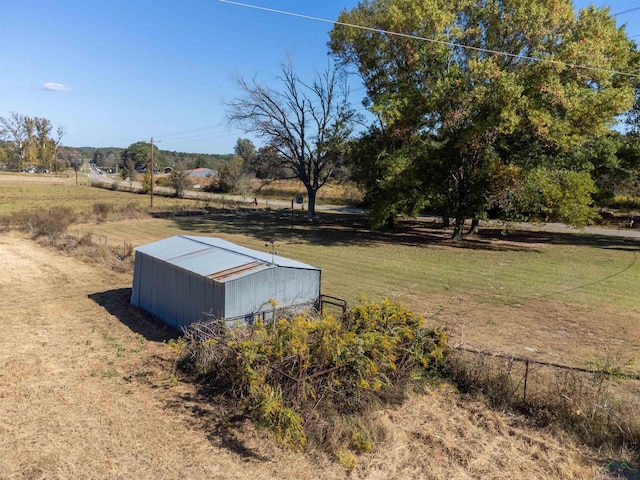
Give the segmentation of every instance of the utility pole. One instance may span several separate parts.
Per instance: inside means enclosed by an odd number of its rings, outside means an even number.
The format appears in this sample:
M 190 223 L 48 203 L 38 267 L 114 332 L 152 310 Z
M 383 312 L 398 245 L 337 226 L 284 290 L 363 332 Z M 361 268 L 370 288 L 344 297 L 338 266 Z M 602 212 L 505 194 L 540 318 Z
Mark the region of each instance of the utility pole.
M 152 136 L 150 140 L 151 146 L 151 166 L 150 187 L 150 208 L 153 209 L 153 203 L 154 181 L 154 141 Z

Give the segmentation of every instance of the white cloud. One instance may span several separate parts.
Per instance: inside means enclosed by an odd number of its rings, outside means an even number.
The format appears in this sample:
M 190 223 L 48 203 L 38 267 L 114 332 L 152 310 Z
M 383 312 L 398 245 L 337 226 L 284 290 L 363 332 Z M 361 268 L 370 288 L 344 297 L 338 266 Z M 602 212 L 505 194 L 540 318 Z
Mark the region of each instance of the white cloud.
M 50 82 L 48 82 L 43 85 L 43 89 L 45 90 L 54 91 L 71 91 L 71 87 L 64 85 L 60 83 Z

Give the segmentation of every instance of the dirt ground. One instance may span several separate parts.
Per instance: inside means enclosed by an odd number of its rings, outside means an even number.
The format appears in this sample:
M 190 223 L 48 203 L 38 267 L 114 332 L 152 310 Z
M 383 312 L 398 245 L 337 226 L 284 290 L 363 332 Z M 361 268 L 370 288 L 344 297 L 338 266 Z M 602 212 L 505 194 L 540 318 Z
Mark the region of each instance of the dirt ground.
M 459 479 L 484 478 L 506 479 L 519 478 L 592 478 L 603 459 L 565 439 L 525 427 L 523 419 L 487 410 L 483 405 L 462 399 L 448 387 L 409 400 L 403 407 L 379 413 L 379 443 L 372 453 L 362 457 L 350 473 L 326 455 L 311 452 L 299 453 L 283 449 L 249 424 L 235 425 L 222 408 L 207 404 L 193 385 L 183 381 L 173 382 L 172 348 L 163 341 L 175 335 L 128 306 L 132 276 L 92 265 L 39 245 L 16 233 L 0 235 L 0 321 L 3 333 L 0 337 L 0 479 L 134 478 L 139 479 L 324 478 L 383 479 L 392 478 Z

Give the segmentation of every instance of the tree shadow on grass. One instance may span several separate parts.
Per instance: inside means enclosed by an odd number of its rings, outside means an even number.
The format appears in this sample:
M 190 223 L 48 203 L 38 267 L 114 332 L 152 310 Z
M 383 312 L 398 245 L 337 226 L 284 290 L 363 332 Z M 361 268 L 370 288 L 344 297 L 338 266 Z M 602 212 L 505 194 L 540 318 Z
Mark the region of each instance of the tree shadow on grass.
M 205 384 L 200 383 L 195 379 L 187 380 L 198 388 L 195 393 L 182 393 L 174 396 L 166 403 L 167 407 L 175 411 L 179 414 L 186 414 L 191 427 L 203 431 L 208 441 L 214 446 L 226 449 L 236 454 L 244 460 L 255 460 L 263 462 L 267 462 L 271 460 L 248 446 L 240 437 L 242 428 L 250 424 L 251 420 L 245 415 L 240 412 L 219 392 L 215 392 Z
M 367 217 L 362 214 L 353 214 L 322 212 L 319 224 L 311 224 L 305 221 L 304 212 L 294 210 L 292 223 L 291 211 L 283 210 L 218 210 L 206 215 L 186 217 L 174 217 L 173 220 L 181 230 L 202 235 L 228 234 L 248 236 L 267 243 L 271 238 L 292 243 L 305 243 L 324 246 L 367 246 L 385 244 L 404 246 L 426 246 L 437 245 L 460 249 L 503 251 L 534 251 L 542 244 L 584 246 L 598 248 L 610 248 L 636 251 L 640 246 L 638 239 L 588 233 L 578 230 L 574 232 L 555 232 L 531 230 L 506 230 L 492 225 L 481 227 L 479 234 L 465 237 L 462 241 L 451 240 L 451 229 L 432 219 L 406 220 L 398 222 L 395 228 L 373 230 Z
M 401 246 L 417 246 L 444 245 L 456 248 L 483 250 L 532 250 L 523 244 L 496 243 L 482 237 L 475 237 L 462 241 L 451 241 L 451 229 L 433 221 L 401 221 L 393 228 L 373 230 L 366 215 L 322 212 L 319 224 L 307 223 L 304 217 L 304 212 L 294 210 L 293 223 L 291 219 L 291 211 L 281 210 L 222 210 L 197 217 L 177 217 L 173 219 L 179 229 L 198 235 L 213 235 L 220 234 L 249 236 L 263 242 L 267 242 L 273 238 L 291 243 L 302 243 L 325 246 L 368 246 L 384 244 L 391 244 Z
M 223 406 L 223 398 L 219 392 L 214 392 L 205 384 L 194 379 L 185 380 L 196 387 L 196 394 L 185 393 L 163 396 L 167 407 L 179 412 L 186 413 L 194 426 L 204 431 L 209 441 L 213 444 L 237 454 L 244 460 L 256 460 L 264 462 L 270 461 L 267 457 L 262 456 L 245 445 L 238 435 L 239 429 L 250 420 L 240 414 L 235 414 L 226 419 L 224 412 L 228 409 Z M 87 296 L 106 310 L 134 332 L 143 336 L 147 341 L 162 342 L 178 338 L 180 333 L 157 318 L 141 309 L 134 307 L 130 304 L 131 288 L 121 288 L 91 294 Z M 156 357 L 167 369 L 174 362 L 164 357 Z M 157 384 L 154 388 L 164 388 Z
M 96 303 L 104 308 L 112 315 L 134 332 L 143 336 L 147 341 L 161 342 L 178 338 L 181 334 L 157 318 L 141 309 L 135 307 L 130 304 L 131 292 L 131 288 L 121 288 L 90 294 L 87 296 Z
M 493 227 L 485 227 L 480 230 L 479 237 L 495 241 L 500 239 L 515 244 L 527 244 L 532 245 L 539 244 L 581 246 L 596 248 L 611 249 L 626 251 L 637 251 L 640 247 L 640 241 L 634 238 L 596 234 L 578 230 L 574 232 L 556 232 L 529 230 L 514 230 L 505 233 L 502 229 Z

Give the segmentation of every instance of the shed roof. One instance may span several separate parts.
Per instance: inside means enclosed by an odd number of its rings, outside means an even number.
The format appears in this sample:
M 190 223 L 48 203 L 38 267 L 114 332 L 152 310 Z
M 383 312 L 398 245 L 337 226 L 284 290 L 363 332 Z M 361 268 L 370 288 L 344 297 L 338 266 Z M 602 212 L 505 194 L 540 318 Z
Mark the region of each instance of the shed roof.
M 195 169 L 190 171 L 188 176 L 190 177 L 203 178 L 216 177 L 218 176 L 218 172 L 216 170 L 208 168 L 197 168 Z
M 283 257 L 243 247 L 221 239 L 209 237 L 178 235 L 135 248 L 140 252 L 202 276 L 208 277 L 218 282 L 225 282 L 245 276 L 265 269 L 281 267 L 310 270 L 320 270 L 316 267 Z

